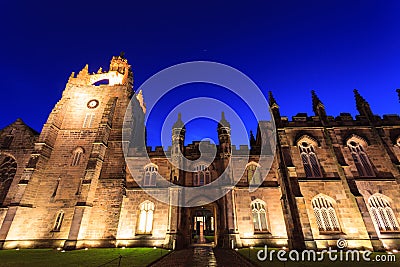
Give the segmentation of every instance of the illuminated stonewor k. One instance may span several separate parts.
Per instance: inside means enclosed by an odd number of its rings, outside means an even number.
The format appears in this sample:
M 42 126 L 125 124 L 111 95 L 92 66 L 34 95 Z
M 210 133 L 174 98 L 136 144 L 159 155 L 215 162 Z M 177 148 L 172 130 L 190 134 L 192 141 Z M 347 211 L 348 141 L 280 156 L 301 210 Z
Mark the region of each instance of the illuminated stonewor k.
M 400 249 L 399 231 L 400 205 L 399 199 L 400 119 L 398 115 L 376 116 L 359 92 L 355 92 L 356 105 L 360 113 L 355 119 L 347 112 L 335 117 L 329 116 L 317 94 L 312 92 L 313 117 L 301 112 L 290 119 L 282 115 L 276 100 L 270 93 L 269 103 L 274 121 L 259 120 L 257 132 L 249 137 L 251 146 L 231 143 L 230 133 L 236 131 L 227 112 L 217 118 L 218 144 L 196 141 L 185 145 L 185 113 L 180 114 L 170 129 L 172 144 L 170 148 L 146 148 L 144 122 L 146 108 L 145 99 L 146 91 L 134 93 L 132 70 L 126 59 L 120 56 L 112 58 L 108 71 L 99 70 L 90 74 L 88 65 L 70 77 L 61 98 L 54 107 L 40 134 L 33 130 L 19 119 L 0 131 L 0 245 L 4 249 L 30 247 L 58 247 L 71 248 L 123 246 L 154 246 L 170 248 L 182 248 L 202 242 L 212 245 L 230 248 L 258 246 L 322 249 L 335 246 L 339 238 L 346 239 L 348 248 L 385 249 Z M 207 202 L 207 191 L 202 187 L 216 181 L 217 189 L 227 187 L 232 190 L 215 200 Z M 187 196 L 182 193 L 182 186 L 204 190 L 202 194 Z M 195 161 L 201 157 L 201 152 L 215 152 L 215 157 L 207 163 Z M 264 156 L 272 161 L 271 170 L 265 170 L 266 161 L 259 160 Z M 271 136 L 276 138 L 278 146 L 274 157 L 275 146 L 271 145 Z M 123 132 L 132 138 L 122 141 Z M 183 202 L 193 206 L 178 206 Z M 167 201 L 159 201 L 162 195 Z

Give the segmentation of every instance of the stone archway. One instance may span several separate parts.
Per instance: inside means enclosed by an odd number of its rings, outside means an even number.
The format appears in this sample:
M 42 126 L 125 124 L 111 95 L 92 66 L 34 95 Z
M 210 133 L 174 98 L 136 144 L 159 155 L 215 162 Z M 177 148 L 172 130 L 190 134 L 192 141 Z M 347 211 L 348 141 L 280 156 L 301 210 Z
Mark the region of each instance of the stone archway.
M 218 204 L 215 202 L 210 203 L 193 207 L 186 207 L 183 212 L 184 216 L 183 221 L 185 222 L 183 232 L 185 237 L 184 246 L 185 247 L 201 245 L 217 246 L 218 240 L 218 236 L 220 225 L 219 220 L 220 222 L 219 209 Z
M 195 244 L 199 245 L 201 244 L 205 244 L 216 245 L 216 235 L 217 231 L 216 216 L 215 207 L 212 205 L 208 205 L 206 206 L 196 207 L 191 210 L 191 244 Z

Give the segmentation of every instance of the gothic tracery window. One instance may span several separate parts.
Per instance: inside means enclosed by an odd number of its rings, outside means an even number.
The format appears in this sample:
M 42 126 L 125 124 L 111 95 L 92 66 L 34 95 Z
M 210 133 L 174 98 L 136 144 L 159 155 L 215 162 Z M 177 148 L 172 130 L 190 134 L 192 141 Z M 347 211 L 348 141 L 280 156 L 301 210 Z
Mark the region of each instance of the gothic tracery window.
M 73 151 L 72 156 L 71 166 L 75 166 L 79 165 L 81 158 L 84 152 L 83 148 L 79 147 L 78 147 Z
M 254 232 L 267 232 L 268 230 L 267 217 L 266 211 L 265 204 L 262 200 L 256 200 L 251 203 L 252 215 L 253 220 Z
M 152 232 L 153 224 L 154 212 L 155 206 L 153 202 L 147 200 L 142 203 L 141 203 L 139 207 L 140 211 L 139 216 L 139 220 L 137 232 L 139 234 L 151 234 Z
M 372 219 L 378 228 L 380 232 L 399 231 L 399 224 L 393 211 L 388 200 L 377 194 L 370 197 L 368 202 Z
M 155 186 L 158 174 L 158 169 L 157 165 L 153 164 L 150 164 L 145 167 L 145 171 L 143 185 L 146 186 Z
M 196 186 L 201 186 L 207 184 L 211 182 L 211 177 L 209 169 L 206 165 L 199 165 L 197 166 L 196 166 L 194 171 L 195 171 L 193 178 L 193 185 Z
M 17 163 L 15 159 L 10 156 L 0 156 L 0 204 L 2 204 L 6 196 L 16 173 L 17 167 Z
M 361 178 L 362 177 L 374 177 L 375 175 L 373 170 L 372 165 L 363 147 L 360 143 L 355 140 L 349 140 L 347 143 L 348 148 L 349 148 L 356 167 Z
M 312 201 L 312 205 L 317 222 L 318 227 L 320 232 L 336 232 L 340 231 L 340 228 L 338 219 L 334 208 L 331 199 L 330 201 L 327 197 L 321 196 L 316 196 Z
M 300 153 L 305 172 L 307 178 L 318 178 L 322 177 L 322 174 L 318 159 L 314 150 L 314 149 L 313 145 L 306 142 L 301 142 L 299 145 Z

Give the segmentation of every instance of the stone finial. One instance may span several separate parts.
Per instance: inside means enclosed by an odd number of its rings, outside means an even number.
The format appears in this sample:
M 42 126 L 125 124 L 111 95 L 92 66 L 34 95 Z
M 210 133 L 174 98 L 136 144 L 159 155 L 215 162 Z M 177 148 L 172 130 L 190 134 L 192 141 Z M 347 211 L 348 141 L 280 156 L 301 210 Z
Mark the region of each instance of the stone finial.
M 270 92 L 269 90 L 268 95 L 268 99 L 270 108 L 274 119 L 276 124 L 279 125 L 280 125 L 281 121 L 281 117 L 279 107 L 276 100 L 273 95 L 271 90 Z
M 256 144 L 256 140 L 253 134 L 253 131 L 250 130 L 250 146 L 252 147 Z
M 360 94 L 357 89 L 354 89 L 354 93 L 356 102 L 356 107 L 360 115 L 367 117 L 370 121 L 372 121 L 374 120 L 374 116 L 371 109 L 369 104 Z
M 103 73 L 102 67 L 100 67 L 97 72 L 97 74 L 99 74 Z
M 274 106 L 278 108 L 279 108 L 279 107 L 272 93 L 272 91 L 269 91 L 268 94 L 268 98 L 269 104 L 271 108 Z
M 318 115 L 318 109 L 320 108 L 325 109 L 325 108 L 322 102 L 319 98 L 314 90 L 311 91 L 312 97 L 312 102 L 313 110 L 316 115 Z
M 173 128 L 183 128 L 185 127 L 183 121 L 182 122 L 182 117 L 181 113 L 178 113 L 178 117 L 176 122 L 174 123 Z
M 89 74 L 88 69 L 88 64 L 86 64 L 84 68 L 78 73 L 77 78 L 79 78 L 83 76 L 87 76 Z
M 360 94 L 357 89 L 355 89 L 353 90 L 356 102 L 357 108 L 359 108 L 366 104 L 368 104 L 368 103 Z
M 226 120 L 224 112 L 221 112 L 221 119 L 218 126 L 221 127 L 230 127 L 230 123 Z
M 88 64 L 86 64 L 84 68 L 81 70 L 83 71 L 87 73 L 88 73 Z

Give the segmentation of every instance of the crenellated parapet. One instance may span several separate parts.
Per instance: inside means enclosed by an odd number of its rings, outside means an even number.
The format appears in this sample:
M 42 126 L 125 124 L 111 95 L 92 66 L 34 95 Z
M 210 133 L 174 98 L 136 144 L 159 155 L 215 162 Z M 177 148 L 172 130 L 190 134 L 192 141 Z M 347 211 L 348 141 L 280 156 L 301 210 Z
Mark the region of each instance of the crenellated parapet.
M 342 112 L 337 117 L 327 115 L 323 104 L 314 91 L 312 91 L 312 105 L 315 115 L 311 116 L 306 113 L 298 113 L 290 118 L 286 116 L 279 116 L 279 124 L 275 116 L 275 122 L 278 128 L 285 127 L 328 127 L 351 126 L 371 126 L 372 124 L 375 126 L 392 126 L 400 124 L 400 118 L 398 114 L 387 114 L 380 116 L 372 113 L 369 103 L 361 96 L 358 90 L 354 90 L 356 105 L 359 114 L 353 117 L 350 113 Z M 272 97 L 273 101 L 270 105 L 273 113 L 276 105 L 276 100 Z M 397 93 L 400 94 L 400 89 L 397 89 Z
M 108 81 L 108 85 L 112 86 L 115 85 L 133 85 L 133 77 L 131 67 L 128 63 L 126 59 L 120 56 L 114 56 L 110 63 L 109 71 L 103 71 L 101 67 L 96 73 L 89 73 L 88 64 L 84 65 L 86 66 L 76 75 L 73 71 L 67 83 L 75 85 L 96 85 L 96 83 L 103 81 Z

